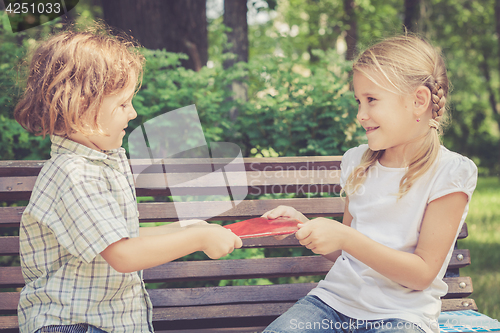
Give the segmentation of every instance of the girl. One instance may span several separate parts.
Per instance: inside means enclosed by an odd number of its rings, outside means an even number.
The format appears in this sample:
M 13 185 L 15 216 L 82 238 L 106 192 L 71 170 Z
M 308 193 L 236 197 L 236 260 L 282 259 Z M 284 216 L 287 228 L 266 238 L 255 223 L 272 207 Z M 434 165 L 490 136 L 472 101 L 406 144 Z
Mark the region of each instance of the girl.
M 302 245 L 335 262 L 327 276 L 313 290 L 267 328 L 264 332 L 295 332 L 301 327 L 308 332 L 439 332 L 437 321 L 441 307 L 440 297 L 446 294 L 447 286 L 442 280 L 452 253 L 453 246 L 466 216 L 469 202 L 477 181 L 477 169 L 472 161 L 441 146 L 439 136 L 445 115 L 449 84 L 443 59 L 434 48 L 421 38 L 406 35 L 387 39 L 365 50 L 354 63 L 353 85 L 356 99 L 359 105 L 357 118 L 366 131 L 368 144 L 347 151 L 342 159 L 341 182 L 346 199 L 343 224 L 322 217 L 309 221 L 301 213 L 290 207 L 279 207 L 265 214 L 269 219 L 287 215 L 304 221 L 296 235 Z
M 142 269 L 165 263 L 196 251 L 203 251 L 212 259 L 218 258 L 241 246 L 241 240 L 230 231 L 218 225 L 199 221 L 196 227 L 181 227 L 179 222 L 160 227 L 139 228 L 137 205 L 133 178 L 125 152 L 121 145 L 128 122 L 137 116 L 131 102 L 141 76 L 144 59 L 130 41 L 95 30 L 83 32 L 64 32 L 45 41 L 33 53 L 25 93 L 15 109 L 16 120 L 26 129 L 36 134 L 52 136 L 51 158 L 43 167 L 36 181 L 29 204 L 23 214 L 20 229 L 20 249 L 22 270 L 26 283 L 21 293 L 18 311 L 20 332 L 152 332 L 152 307 L 142 279 Z

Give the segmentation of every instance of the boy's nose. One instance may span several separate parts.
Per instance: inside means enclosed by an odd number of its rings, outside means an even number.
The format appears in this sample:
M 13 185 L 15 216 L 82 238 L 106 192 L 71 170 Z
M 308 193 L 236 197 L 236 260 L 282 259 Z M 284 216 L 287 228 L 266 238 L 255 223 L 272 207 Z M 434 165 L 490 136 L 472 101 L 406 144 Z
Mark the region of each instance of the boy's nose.
M 136 118 L 137 117 L 137 113 L 134 107 L 132 106 L 129 116 L 129 119 L 132 120 Z

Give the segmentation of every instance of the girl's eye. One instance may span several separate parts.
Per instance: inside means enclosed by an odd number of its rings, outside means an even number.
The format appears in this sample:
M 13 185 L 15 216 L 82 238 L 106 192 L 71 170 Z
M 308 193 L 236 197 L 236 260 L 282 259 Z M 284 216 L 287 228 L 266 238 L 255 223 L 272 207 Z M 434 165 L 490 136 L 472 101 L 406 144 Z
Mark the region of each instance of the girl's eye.
M 369 103 L 375 101 L 376 101 L 376 99 L 371 97 L 368 97 L 368 101 Z

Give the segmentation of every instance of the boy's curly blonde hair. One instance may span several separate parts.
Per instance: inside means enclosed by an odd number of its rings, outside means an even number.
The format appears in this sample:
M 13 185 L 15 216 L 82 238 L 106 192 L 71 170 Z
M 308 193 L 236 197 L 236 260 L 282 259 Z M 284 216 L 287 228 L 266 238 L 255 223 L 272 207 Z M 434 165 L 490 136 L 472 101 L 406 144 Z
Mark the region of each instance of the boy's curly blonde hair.
M 27 130 L 38 135 L 54 135 L 68 136 L 77 131 L 85 135 L 104 134 L 98 123 L 98 113 L 104 97 L 115 94 L 132 84 L 141 82 L 143 70 L 144 58 L 139 52 L 138 44 L 125 35 L 114 36 L 102 25 L 98 25 L 85 31 L 66 31 L 56 35 L 43 42 L 32 52 L 25 91 L 14 112 L 15 119 Z
M 414 93 L 419 86 L 426 86 L 432 94 L 432 118 L 429 125 L 429 130 L 425 136 L 423 143 L 410 161 L 407 161 L 407 170 L 400 182 L 398 197 L 400 198 L 406 194 L 417 179 L 428 171 L 438 156 L 441 143 L 440 138 L 446 114 L 446 104 L 449 88 L 449 83 L 443 58 L 439 51 L 419 36 L 405 35 L 389 38 L 367 49 L 354 61 L 353 70 L 363 74 L 374 83 L 385 89 L 402 96 Z M 357 187 L 364 182 L 368 170 L 382 155 L 384 151 L 373 151 L 369 148 L 364 154 L 360 163 L 353 171 L 348 178 L 344 190 L 348 195 L 354 193 Z M 387 81 L 384 85 L 368 73 L 372 70 Z

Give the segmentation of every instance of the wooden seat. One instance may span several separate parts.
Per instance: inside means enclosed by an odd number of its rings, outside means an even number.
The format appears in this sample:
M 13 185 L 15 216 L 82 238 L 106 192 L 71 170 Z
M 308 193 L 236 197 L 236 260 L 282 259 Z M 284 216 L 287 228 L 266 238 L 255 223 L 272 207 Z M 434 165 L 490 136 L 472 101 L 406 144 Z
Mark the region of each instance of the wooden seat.
M 236 285 L 218 286 L 220 280 L 240 280 L 260 278 L 276 280 L 280 277 L 324 276 L 333 264 L 322 257 L 310 254 L 294 257 L 288 256 L 261 258 L 221 260 L 180 260 L 145 270 L 144 275 L 154 307 L 154 326 L 157 331 L 206 332 L 255 332 L 260 330 L 285 311 L 315 286 L 314 282 L 261 285 Z M 339 217 L 343 215 L 344 203 L 342 198 L 325 195 L 339 192 L 340 157 L 321 157 L 244 158 L 246 172 L 229 168 L 226 160 L 168 160 L 153 165 L 143 160 L 131 161 L 132 166 L 145 170 L 137 179 L 137 196 L 163 198 L 171 194 L 170 188 L 163 186 L 166 172 L 169 180 L 176 179 L 176 195 L 224 194 L 233 191 L 248 191 L 248 199 L 224 212 L 219 213 L 228 202 L 212 201 L 195 201 L 176 203 L 189 208 L 190 215 L 183 218 L 201 218 L 216 221 L 241 220 L 256 217 L 279 205 L 288 205 L 294 207 L 309 217 Z M 12 204 L 19 200 L 28 200 L 38 173 L 44 161 L 0 161 L 0 201 Z M 442 304 L 442 311 L 478 309 L 473 300 L 467 297 L 473 292 L 471 278 L 459 276 L 459 269 L 470 264 L 470 252 L 465 249 L 455 249 L 447 271 L 445 281 L 450 288 Z M 0 321 L 0 332 L 18 332 L 16 312 L 20 289 L 24 284 L 20 267 L 0 267 Z M 174 202 L 144 202 L 139 204 L 140 222 L 161 222 L 178 220 Z M 0 207 L 0 235 L 4 235 L 18 229 L 24 207 Z M 301 247 L 296 239 L 291 236 L 280 242 L 271 237 L 244 240 L 244 248 L 260 248 L 275 249 Z M 184 187 L 184 180 L 193 179 L 193 175 L 206 173 L 208 164 L 214 170 L 222 169 L 226 174 L 226 179 L 232 179 L 230 186 L 217 183 L 211 184 L 191 182 Z M 0 236 L 0 252 L 0 256 L 16 256 L 19 252 L 19 240 L 17 236 Z M 179 286 L 179 282 L 196 282 L 197 287 Z M 467 238 L 467 228 L 465 224 L 458 238 Z M 295 193 L 295 197 L 283 199 L 283 194 Z

